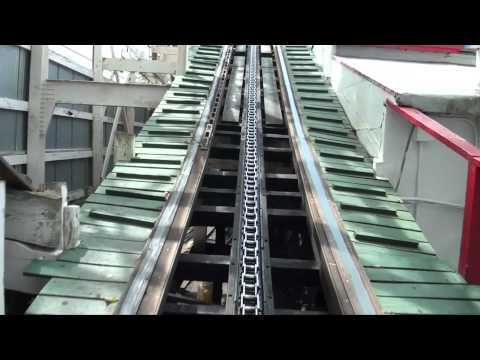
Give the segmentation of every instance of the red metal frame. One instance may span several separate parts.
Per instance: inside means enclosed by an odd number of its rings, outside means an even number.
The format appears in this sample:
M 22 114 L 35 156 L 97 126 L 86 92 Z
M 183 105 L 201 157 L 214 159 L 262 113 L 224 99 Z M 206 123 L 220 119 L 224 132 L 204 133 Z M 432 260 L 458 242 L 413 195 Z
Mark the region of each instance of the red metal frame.
M 368 46 L 388 48 L 392 48 L 404 50 L 420 51 L 427 52 L 437 52 L 452 53 L 456 53 L 463 49 L 465 45 L 368 45 Z
M 413 108 L 399 106 L 387 98 L 387 105 L 412 124 L 417 127 L 422 129 L 454 151 L 468 161 L 468 171 L 464 212 L 464 216 L 458 268 L 459 273 L 470 283 L 480 284 L 480 149 L 476 147 L 420 111 Z

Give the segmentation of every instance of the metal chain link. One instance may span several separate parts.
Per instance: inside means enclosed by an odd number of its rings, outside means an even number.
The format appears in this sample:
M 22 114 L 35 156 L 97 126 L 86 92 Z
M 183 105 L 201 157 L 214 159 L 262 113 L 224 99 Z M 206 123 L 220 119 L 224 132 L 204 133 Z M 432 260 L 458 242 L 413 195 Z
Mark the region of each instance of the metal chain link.
M 247 96 L 247 106 L 246 127 L 245 150 L 243 180 L 243 191 L 241 225 L 241 260 L 240 283 L 240 302 L 239 307 L 241 315 L 256 315 L 262 313 L 262 293 L 260 247 L 260 206 L 259 201 L 260 197 L 259 188 L 260 182 L 258 175 L 257 132 L 257 50 L 257 46 L 251 46 L 249 62 L 249 74 Z

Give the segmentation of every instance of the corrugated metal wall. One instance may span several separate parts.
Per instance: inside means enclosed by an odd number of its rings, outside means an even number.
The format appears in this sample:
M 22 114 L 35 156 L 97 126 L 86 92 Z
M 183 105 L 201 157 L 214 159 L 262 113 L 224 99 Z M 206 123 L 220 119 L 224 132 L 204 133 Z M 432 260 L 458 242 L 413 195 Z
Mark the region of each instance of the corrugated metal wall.
M 30 62 L 30 53 L 25 49 L 15 46 L 0 45 L 0 97 L 4 97 L 21 100 L 28 100 L 28 78 Z M 0 139 L 0 153 L 7 153 L 26 152 L 27 119 L 27 113 L 13 110 L 6 110 L 0 109 L 0 120 L 1 124 Z
M 23 48 L 12 45 L 0 45 L 0 97 L 9 98 L 28 101 L 28 92 L 30 60 L 30 52 Z M 92 149 L 92 121 L 73 117 L 53 116 L 47 134 L 47 150 Z M 92 158 L 80 159 L 46 162 L 46 182 L 67 181 L 69 191 L 84 189 L 92 184 Z M 0 154 L 6 154 L 25 153 L 27 144 L 27 112 L 0 109 Z M 82 74 L 54 62 L 50 61 L 49 66 L 49 79 L 58 80 L 90 80 L 90 78 Z M 148 118 L 148 110 L 139 108 L 135 112 L 135 122 L 145 122 Z M 87 112 L 92 112 L 92 107 L 88 105 L 78 105 L 60 104 L 61 107 Z M 112 124 L 105 123 L 104 144 L 107 145 Z M 115 109 L 111 107 L 106 110 L 106 116 L 114 117 Z M 26 165 L 15 166 L 19 171 L 26 172 Z

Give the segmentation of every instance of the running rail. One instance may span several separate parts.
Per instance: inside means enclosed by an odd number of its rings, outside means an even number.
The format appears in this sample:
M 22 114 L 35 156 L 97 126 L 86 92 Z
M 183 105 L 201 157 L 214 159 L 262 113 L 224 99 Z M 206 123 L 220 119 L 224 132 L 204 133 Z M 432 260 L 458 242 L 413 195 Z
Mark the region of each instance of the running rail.
M 464 214 L 458 271 L 469 283 L 480 284 L 480 169 L 480 149 L 470 143 L 433 119 L 418 110 L 414 108 L 399 106 L 387 98 L 387 106 L 391 109 L 399 114 L 406 120 L 414 126 L 423 130 L 468 161 L 468 170 Z
M 214 79 L 207 102 L 196 130 L 190 150 L 184 163 L 182 172 L 179 177 L 167 205 L 164 209 L 159 217 L 158 221 L 152 232 L 151 240 L 141 261 L 119 310 L 120 315 L 136 314 L 139 308 L 163 246 L 178 208 L 179 203 L 186 186 L 189 175 L 194 164 L 194 159 L 197 152 L 201 145 L 202 139 L 206 129 L 212 105 L 215 100 L 216 89 L 218 85 L 226 54 L 226 47 L 223 47 L 221 56 L 216 70 Z
M 347 247 L 346 241 L 349 240 L 344 238 L 341 231 L 331 203 L 327 194 L 327 190 L 321 178 L 321 170 L 315 155 L 312 149 L 302 124 L 290 81 L 281 46 L 276 45 L 276 53 L 278 54 L 279 66 L 287 94 L 287 98 L 291 112 L 296 139 L 302 155 L 308 181 L 313 190 L 312 195 L 324 220 L 323 225 L 327 227 L 326 233 L 332 235 L 336 253 L 349 278 L 350 288 L 355 302 L 359 308 L 355 309 L 355 313 L 360 314 L 373 315 L 378 313 L 378 306 L 374 301 L 373 297 L 360 273 L 360 269 L 359 264 L 354 261 L 352 254 Z

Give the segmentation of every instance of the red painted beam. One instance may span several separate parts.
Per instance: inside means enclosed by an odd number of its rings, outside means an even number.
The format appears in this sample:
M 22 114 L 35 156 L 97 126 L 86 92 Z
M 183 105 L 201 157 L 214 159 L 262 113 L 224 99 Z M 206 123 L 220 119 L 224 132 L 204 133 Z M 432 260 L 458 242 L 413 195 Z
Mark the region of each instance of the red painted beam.
M 466 195 L 462 233 L 458 270 L 468 283 L 480 284 L 480 169 L 479 165 L 480 161 L 476 160 L 469 162 Z
M 460 155 L 468 161 L 468 171 L 462 233 L 458 270 L 468 283 L 480 284 L 480 150 L 433 119 L 416 109 L 407 107 L 402 107 L 387 99 L 387 104 L 390 108 L 398 113 L 405 119 L 415 126 L 422 129 Z
M 466 159 L 470 160 L 476 157 L 480 157 L 480 149 L 456 134 L 433 119 L 416 109 L 408 107 L 399 106 L 387 98 L 387 104 L 390 108 L 398 113 L 412 124 L 417 127 L 422 129 L 460 155 Z

